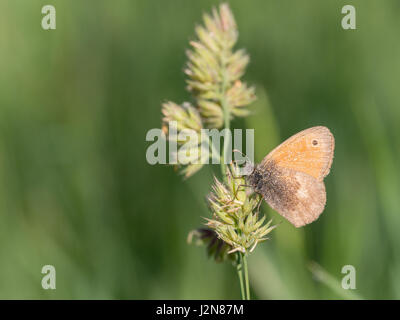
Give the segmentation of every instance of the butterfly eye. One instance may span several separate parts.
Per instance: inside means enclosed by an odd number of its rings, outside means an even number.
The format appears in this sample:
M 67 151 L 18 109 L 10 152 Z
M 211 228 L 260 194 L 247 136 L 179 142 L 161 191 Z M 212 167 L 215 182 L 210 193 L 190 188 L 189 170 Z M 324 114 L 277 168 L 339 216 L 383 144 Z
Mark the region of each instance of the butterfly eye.
M 312 142 L 313 146 L 317 146 L 318 145 L 318 141 L 317 140 L 313 140 Z

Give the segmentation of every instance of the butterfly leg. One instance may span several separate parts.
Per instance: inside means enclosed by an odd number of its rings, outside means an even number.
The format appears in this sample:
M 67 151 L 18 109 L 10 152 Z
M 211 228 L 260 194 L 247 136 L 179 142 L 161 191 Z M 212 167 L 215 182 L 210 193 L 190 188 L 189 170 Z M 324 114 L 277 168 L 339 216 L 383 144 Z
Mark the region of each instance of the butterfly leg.
M 251 187 L 251 186 L 243 184 L 241 184 L 235 189 L 234 190 L 234 197 L 226 204 L 228 205 L 232 203 L 236 198 L 237 200 L 237 194 L 239 191 L 240 187 Z
M 256 206 L 257 210 L 256 209 L 257 214 L 258 214 L 260 210 L 261 204 L 263 199 L 261 196 L 260 199 L 257 204 L 257 208 Z
M 243 174 L 242 176 L 234 176 L 230 170 L 229 170 L 227 174 L 228 175 L 232 177 L 234 179 L 239 179 L 243 178 Z M 237 161 L 232 161 L 231 164 L 235 163 Z

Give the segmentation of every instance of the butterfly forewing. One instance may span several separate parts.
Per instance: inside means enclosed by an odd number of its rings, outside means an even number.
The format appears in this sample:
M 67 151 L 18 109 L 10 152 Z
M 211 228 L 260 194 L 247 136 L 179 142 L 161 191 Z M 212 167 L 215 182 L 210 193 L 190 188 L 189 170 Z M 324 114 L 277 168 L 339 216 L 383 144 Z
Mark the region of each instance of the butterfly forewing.
M 303 172 L 310 175 L 319 180 L 322 180 L 329 172 L 333 160 L 334 144 L 334 139 L 332 134 L 327 127 L 317 126 L 302 131 L 291 137 L 281 144 L 266 156 L 260 165 L 264 167 L 268 160 L 274 160 L 277 166 L 292 169 Z

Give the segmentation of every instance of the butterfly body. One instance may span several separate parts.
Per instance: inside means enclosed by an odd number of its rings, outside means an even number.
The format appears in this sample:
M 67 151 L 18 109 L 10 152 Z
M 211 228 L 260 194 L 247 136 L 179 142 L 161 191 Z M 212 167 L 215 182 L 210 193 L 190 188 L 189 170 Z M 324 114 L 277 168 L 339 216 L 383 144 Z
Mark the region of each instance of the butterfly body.
M 252 187 L 254 191 L 262 195 L 264 199 L 268 204 L 296 227 L 300 227 L 310 223 L 317 219 L 324 209 L 326 202 L 326 193 L 323 179 L 329 172 L 332 163 L 334 146 L 334 138 L 328 128 L 320 126 L 301 131 L 284 142 L 267 155 L 261 163 L 255 166 L 253 171 L 247 178 L 247 183 Z

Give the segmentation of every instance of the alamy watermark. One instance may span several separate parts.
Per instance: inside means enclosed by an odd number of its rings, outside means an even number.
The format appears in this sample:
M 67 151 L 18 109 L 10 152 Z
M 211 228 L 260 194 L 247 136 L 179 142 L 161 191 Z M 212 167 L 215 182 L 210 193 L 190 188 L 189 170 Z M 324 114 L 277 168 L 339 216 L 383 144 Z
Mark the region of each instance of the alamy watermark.
M 344 265 L 342 268 L 341 273 L 346 275 L 342 278 L 341 287 L 346 290 L 351 289 L 356 289 L 356 270 L 354 266 L 352 265 Z
M 41 11 L 44 15 L 41 22 L 41 25 L 44 30 L 55 30 L 56 28 L 56 10 L 54 6 L 50 5 L 47 5 L 43 6 Z
M 148 163 L 152 165 L 159 164 L 177 164 L 181 165 L 196 164 L 229 164 L 234 160 L 239 166 L 248 163 L 254 163 L 254 129 L 235 129 L 231 130 L 227 129 L 200 129 L 200 131 L 189 129 L 178 130 L 178 123 L 175 121 L 170 121 L 167 130 L 156 128 L 149 130 L 146 135 L 146 141 L 154 142 L 147 148 L 146 155 L 146 159 Z M 245 141 L 245 150 L 242 154 L 243 146 L 243 141 Z M 243 169 L 243 175 L 250 173 Z M 226 155 L 221 158 L 221 154 Z M 165 133 L 168 132 L 168 137 Z
M 41 273 L 46 275 L 44 276 L 43 276 L 41 284 L 43 289 L 47 290 L 50 289 L 56 290 L 56 271 L 54 266 L 52 265 L 46 265 L 42 267 Z

